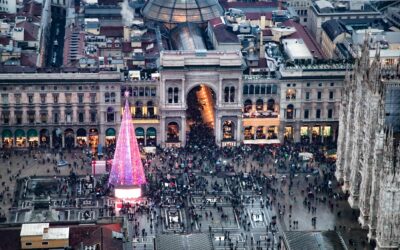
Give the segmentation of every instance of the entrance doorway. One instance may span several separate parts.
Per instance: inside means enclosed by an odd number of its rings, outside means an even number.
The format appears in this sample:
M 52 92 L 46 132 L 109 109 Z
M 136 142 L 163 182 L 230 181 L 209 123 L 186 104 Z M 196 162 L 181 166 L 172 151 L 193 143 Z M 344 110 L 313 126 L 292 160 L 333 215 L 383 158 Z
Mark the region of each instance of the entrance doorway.
M 189 144 L 215 144 L 215 111 L 216 95 L 214 91 L 209 87 L 203 84 L 197 86 L 190 91 L 187 96 L 186 125 L 187 123 L 186 131 L 189 133 L 187 138 Z

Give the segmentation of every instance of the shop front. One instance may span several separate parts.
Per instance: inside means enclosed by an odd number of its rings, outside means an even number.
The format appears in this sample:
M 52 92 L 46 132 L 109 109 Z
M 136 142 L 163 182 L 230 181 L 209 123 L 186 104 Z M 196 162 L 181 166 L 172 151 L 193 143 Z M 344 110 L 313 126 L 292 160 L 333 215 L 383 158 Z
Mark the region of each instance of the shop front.
M 39 138 L 37 130 L 33 129 L 31 129 L 27 131 L 27 135 L 29 146 L 30 147 L 38 147 L 39 143 Z
M 49 130 L 45 129 L 41 129 L 43 130 L 40 130 L 39 137 L 40 145 L 44 147 L 49 147 L 50 145 L 50 141 Z
M 142 146 L 144 145 L 145 135 L 144 129 L 140 127 L 139 127 L 135 129 L 135 133 L 138 144 Z
M 149 146 L 156 146 L 157 142 L 157 133 L 155 128 L 151 127 L 146 130 L 146 145 Z
M 97 149 L 99 142 L 99 134 L 97 129 L 96 128 L 93 128 L 89 129 L 89 146 L 92 150 L 93 154 L 94 153 L 98 150 Z
M 26 137 L 25 133 L 22 129 L 18 129 L 15 131 L 15 135 L 16 147 L 25 147 L 26 145 Z
M 2 142 L 3 148 L 11 148 L 13 145 L 13 139 L 12 132 L 10 130 L 6 129 L 2 131 Z
M 109 128 L 106 130 L 105 145 L 108 147 L 114 145 L 115 145 L 116 141 L 116 132 L 114 128 Z
M 73 148 L 74 146 L 74 140 L 75 142 L 74 137 L 75 137 L 74 132 L 72 129 L 66 129 L 64 132 L 65 147 L 69 149 Z
M 86 147 L 87 145 L 87 133 L 85 129 L 81 128 L 80 127 L 77 131 L 77 138 L 76 136 L 77 146 L 80 147 Z

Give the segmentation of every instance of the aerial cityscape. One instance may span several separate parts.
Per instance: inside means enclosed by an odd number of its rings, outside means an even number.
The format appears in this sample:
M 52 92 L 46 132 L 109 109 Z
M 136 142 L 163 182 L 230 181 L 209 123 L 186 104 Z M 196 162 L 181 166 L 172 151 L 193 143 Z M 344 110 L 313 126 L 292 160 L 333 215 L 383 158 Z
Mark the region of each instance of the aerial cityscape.
M 0 250 L 38 249 L 105 250 L 400 250 L 400 1 L 396 0 L 0 0 Z

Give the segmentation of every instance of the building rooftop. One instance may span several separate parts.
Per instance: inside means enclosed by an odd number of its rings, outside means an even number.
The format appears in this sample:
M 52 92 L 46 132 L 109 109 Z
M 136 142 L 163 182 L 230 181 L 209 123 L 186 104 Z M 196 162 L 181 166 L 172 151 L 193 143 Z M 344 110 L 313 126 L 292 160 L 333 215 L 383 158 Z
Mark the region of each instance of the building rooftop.
M 66 227 L 58 228 L 48 228 L 48 232 L 43 234 L 43 240 L 53 240 L 64 239 L 68 239 L 69 237 L 69 229 L 70 228 Z
M 49 223 L 32 223 L 28 224 L 23 224 L 21 230 L 20 236 L 38 236 L 43 235 L 44 231 L 45 228 L 49 228 Z
M 286 53 L 291 60 L 302 59 L 308 59 L 312 60 L 313 56 L 307 47 L 302 39 L 283 39 L 282 42 Z
M 143 9 L 143 15 L 149 19 L 166 23 L 183 23 L 187 22 L 192 23 L 203 23 L 208 21 L 223 14 L 223 9 L 219 4 L 217 0 L 204 0 L 200 1 L 194 0 L 149 0 Z
M 344 25 L 341 20 L 333 19 L 328 21 L 327 21 L 322 24 L 322 28 L 330 39 L 332 41 L 334 41 L 336 37 L 343 33 L 347 32 L 346 27 L 345 29 Z

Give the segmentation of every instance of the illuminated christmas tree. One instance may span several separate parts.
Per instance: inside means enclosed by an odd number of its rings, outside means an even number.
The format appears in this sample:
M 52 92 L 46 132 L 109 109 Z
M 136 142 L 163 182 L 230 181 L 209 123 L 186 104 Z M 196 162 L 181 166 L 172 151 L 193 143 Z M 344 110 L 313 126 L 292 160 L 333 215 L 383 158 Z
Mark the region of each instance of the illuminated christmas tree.
M 128 99 L 129 92 L 125 92 L 126 99 L 119 134 L 117 139 L 116 148 L 112 165 L 112 167 L 109 179 L 109 183 L 115 187 L 115 196 L 119 198 L 133 198 L 138 195 L 133 195 L 132 192 L 136 192 L 140 186 L 146 183 L 146 179 L 145 176 L 139 148 L 135 133 L 135 130 L 132 121 Z

